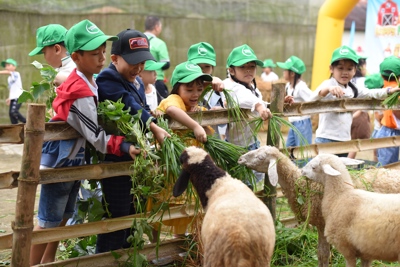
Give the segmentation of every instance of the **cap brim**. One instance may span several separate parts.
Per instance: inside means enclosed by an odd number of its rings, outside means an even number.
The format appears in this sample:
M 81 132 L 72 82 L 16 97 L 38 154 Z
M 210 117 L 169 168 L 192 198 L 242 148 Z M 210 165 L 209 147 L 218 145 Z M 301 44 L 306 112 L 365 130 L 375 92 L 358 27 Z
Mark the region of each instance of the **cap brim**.
M 358 57 L 357 59 L 342 57 L 338 57 L 340 58 L 337 58 L 331 61 L 331 64 L 334 62 L 341 60 L 350 60 L 356 63 L 357 65 L 358 63 Z
M 146 67 L 147 63 L 145 66 L 144 70 L 149 71 L 154 71 L 162 69 L 167 63 L 168 62 L 154 62 L 156 63 L 152 63 L 150 67 Z
M 35 55 L 42 54 L 43 47 L 36 47 L 36 48 L 32 50 L 29 54 L 29 56 L 33 56 Z
M 118 40 L 118 37 L 116 36 L 101 35 L 101 36 L 96 37 L 78 49 L 79 50 L 87 51 L 91 51 L 96 49 L 101 46 L 101 45 L 107 41 L 114 41 Z
M 144 62 L 148 60 L 156 61 L 152 55 L 149 51 L 137 51 L 139 52 L 129 53 L 131 54 L 120 55 L 127 63 L 131 65 L 135 65 L 139 63 Z
M 216 62 L 213 60 L 205 58 L 197 58 L 193 59 L 190 59 L 188 60 L 196 64 L 208 64 L 215 67 L 216 66 Z
M 255 62 L 258 66 L 262 67 L 264 64 L 263 62 L 257 59 L 244 59 L 237 61 L 234 63 L 231 64 L 236 67 L 239 66 L 241 66 L 249 62 Z
M 212 76 L 208 74 L 199 73 L 195 73 L 190 75 L 189 75 L 182 79 L 177 81 L 177 82 L 184 83 L 189 83 L 197 79 L 198 78 L 202 78 L 203 81 L 212 81 Z
M 278 62 L 276 63 L 279 68 L 285 69 L 289 69 L 284 62 Z

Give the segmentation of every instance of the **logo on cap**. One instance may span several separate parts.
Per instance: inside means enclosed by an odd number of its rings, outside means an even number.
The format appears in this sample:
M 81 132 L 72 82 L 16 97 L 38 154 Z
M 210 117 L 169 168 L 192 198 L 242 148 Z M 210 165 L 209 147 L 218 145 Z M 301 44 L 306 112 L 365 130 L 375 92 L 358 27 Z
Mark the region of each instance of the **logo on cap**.
M 199 46 L 198 49 L 198 54 L 204 56 L 207 54 L 207 49 L 201 46 Z
M 129 45 L 131 50 L 139 49 L 143 48 L 147 49 L 149 48 L 148 43 L 146 38 L 142 37 L 137 37 L 129 39 Z
M 242 48 L 242 54 L 246 56 L 252 56 L 252 54 L 251 50 L 246 48 Z
M 199 68 L 201 68 L 197 65 L 192 63 L 188 63 L 187 65 L 186 63 L 186 69 L 190 70 L 191 71 L 195 71 Z
M 87 32 L 89 32 L 91 34 L 97 34 L 100 30 L 96 25 L 92 24 L 87 24 L 86 27 Z
M 339 53 L 342 55 L 346 55 L 350 52 L 349 51 L 347 48 L 344 48 L 340 49 Z

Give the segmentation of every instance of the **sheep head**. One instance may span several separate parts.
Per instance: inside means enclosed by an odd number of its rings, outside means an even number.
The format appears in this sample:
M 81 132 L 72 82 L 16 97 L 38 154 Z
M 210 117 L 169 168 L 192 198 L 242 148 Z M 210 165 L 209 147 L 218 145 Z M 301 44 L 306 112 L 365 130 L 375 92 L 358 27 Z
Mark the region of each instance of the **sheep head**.
M 255 150 L 250 151 L 243 155 L 239 158 L 238 163 L 247 167 L 255 170 L 259 172 L 267 173 L 271 184 L 274 186 L 276 185 L 278 181 L 277 164 L 277 160 L 280 154 L 279 150 L 275 147 L 271 146 L 263 146 Z

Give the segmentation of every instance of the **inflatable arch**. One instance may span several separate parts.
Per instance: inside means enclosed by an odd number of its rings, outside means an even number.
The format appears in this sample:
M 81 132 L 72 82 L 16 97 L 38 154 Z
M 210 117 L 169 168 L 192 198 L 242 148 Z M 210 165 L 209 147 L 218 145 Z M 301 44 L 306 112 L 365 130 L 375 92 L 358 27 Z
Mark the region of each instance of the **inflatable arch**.
M 311 89 L 315 90 L 321 82 L 329 77 L 329 70 L 330 60 L 333 50 L 342 45 L 342 37 L 344 29 L 344 20 L 359 1 L 357 0 L 326 0 L 319 10 L 316 33 L 315 45 L 312 75 Z

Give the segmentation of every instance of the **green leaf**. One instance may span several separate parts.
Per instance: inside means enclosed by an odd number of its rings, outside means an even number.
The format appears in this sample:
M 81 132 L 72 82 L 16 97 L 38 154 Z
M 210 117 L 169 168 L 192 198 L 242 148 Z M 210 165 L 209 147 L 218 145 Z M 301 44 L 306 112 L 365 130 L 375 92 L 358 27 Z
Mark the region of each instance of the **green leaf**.
M 33 95 L 29 92 L 27 91 L 23 91 L 23 93 L 19 96 L 18 101 L 18 103 L 24 103 L 28 101 L 29 100 L 33 101 L 35 100 Z
M 41 84 L 33 85 L 31 91 L 33 95 L 34 98 L 37 99 L 42 95 L 45 91 L 50 89 L 50 84 L 48 83 L 43 83 Z
M 40 62 L 36 61 L 33 61 L 31 64 L 36 68 L 40 70 L 41 68 L 42 70 L 43 66 Z
M 304 203 L 304 199 L 302 195 L 299 195 L 297 199 L 297 202 L 301 205 L 305 204 Z

